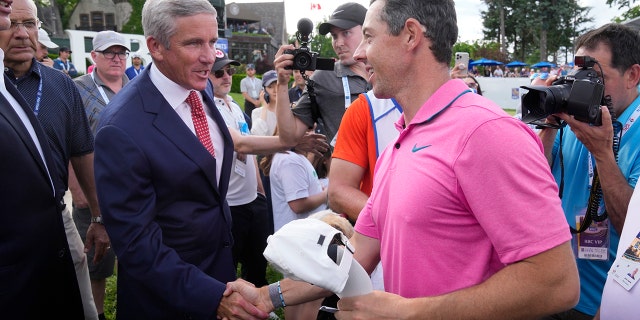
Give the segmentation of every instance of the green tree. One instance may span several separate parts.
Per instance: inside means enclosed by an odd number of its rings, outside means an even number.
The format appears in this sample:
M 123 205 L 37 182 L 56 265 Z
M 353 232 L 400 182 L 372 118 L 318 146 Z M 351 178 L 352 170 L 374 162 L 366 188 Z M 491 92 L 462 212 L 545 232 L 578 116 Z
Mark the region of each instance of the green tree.
M 57 5 L 59 11 L 61 22 L 63 28 L 67 28 L 71 15 L 76 7 L 80 0 L 55 0 L 55 4 Z M 37 1 L 43 5 L 50 5 L 52 0 L 39 0 Z
M 582 32 L 581 26 L 594 19 L 587 17 L 589 9 L 579 6 L 576 0 L 538 0 L 534 2 L 527 0 L 485 0 L 487 10 L 481 12 L 483 20 L 483 31 L 485 40 L 499 41 L 503 22 L 504 24 L 504 37 L 510 45 L 511 54 L 508 58 L 527 61 L 534 60 L 546 60 L 550 53 L 555 57 L 555 52 L 561 48 L 570 48 L 575 37 Z M 499 16 L 501 12 L 505 13 L 503 17 Z
M 635 0 L 607 0 L 607 4 L 611 7 L 616 6 L 620 9 L 627 7 L 629 9 L 619 17 L 615 17 L 613 20 L 614 22 L 619 23 L 636 18 L 640 16 L 640 6 L 637 5 L 632 7 L 632 4 L 636 2 Z
M 122 30 L 123 33 L 136 34 L 143 34 L 142 21 L 141 23 L 142 8 L 146 0 L 128 0 L 132 7 L 132 11 L 129 20 L 123 25 Z

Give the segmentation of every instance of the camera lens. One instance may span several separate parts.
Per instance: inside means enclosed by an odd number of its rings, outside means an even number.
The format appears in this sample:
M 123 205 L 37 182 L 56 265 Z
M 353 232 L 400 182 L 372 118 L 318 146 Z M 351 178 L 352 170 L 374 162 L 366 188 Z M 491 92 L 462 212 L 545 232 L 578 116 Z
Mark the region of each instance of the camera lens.
M 301 70 L 305 70 L 309 68 L 311 62 L 311 58 L 308 53 L 304 52 L 302 52 L 297 54 L 294 58 L 294 64 L 295 68 Z

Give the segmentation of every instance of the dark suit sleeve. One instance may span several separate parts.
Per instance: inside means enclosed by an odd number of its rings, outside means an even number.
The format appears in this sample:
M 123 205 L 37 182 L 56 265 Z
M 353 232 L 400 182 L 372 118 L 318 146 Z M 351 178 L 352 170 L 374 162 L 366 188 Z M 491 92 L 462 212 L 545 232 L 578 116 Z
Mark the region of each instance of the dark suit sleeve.
M 200 183 L 189 178 L 190 174 L 174 155 L 171 148 L 147 139 L 152 146 L 141 146 L 122 130 L 113 126 L 107 125 L 99 128 L 96 138 L 95 153 L 95 172 L 100 206 L 113 248 L 119 260 L 119 279 L 127 289 L 121 292 L 120 287 L 118 303 L 128 304 L 127 300 L 142 300 L 141 295 L 153 293 L 146 301 L 156 309 L 168 308 L 197 316 L 195 318 L 215 316 L 227 281 L 232 280 L 227 276 L 217 276 L 208 266 L 217 263 L 231 266 L 231 261 L 219 260 L 213 243 L 202 235 L 218 235 L 223 232 L 227 224 L 201 220 L 209 215 L 209 208 L 203 206 L 199 207 L 198 194 L 184 194 L 176 185 Z M 153 155 L 147 148 L 157 149 Z M 146 311 L 143 305 L 142 310 L 148 314 L 155 311 Z M 154 130 L 146 127 L 140 130 Z

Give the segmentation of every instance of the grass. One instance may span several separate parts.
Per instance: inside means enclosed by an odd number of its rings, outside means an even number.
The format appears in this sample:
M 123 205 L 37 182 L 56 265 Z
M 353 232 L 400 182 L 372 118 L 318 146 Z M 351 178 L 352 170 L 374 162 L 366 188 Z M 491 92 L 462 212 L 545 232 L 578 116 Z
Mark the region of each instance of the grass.
M 115 320 L 116 310 L 116 293 L 117 271 L 117 265 L 114 271 L 114 275 L 108 278 L 107 281 L 105 298 L 104 309 L 106 319 L 111 320 Z M 283 278 L 282 274 L 280 273 L 270 266 L 267 266 L 267 279 L 268 283 L 273 283 Z M 283 309 L 279 309 L 274 312 L 281 318 L 279 319 L 284 319 L 284 314 Z M 238 267 L 238 275 L 240 274 Z

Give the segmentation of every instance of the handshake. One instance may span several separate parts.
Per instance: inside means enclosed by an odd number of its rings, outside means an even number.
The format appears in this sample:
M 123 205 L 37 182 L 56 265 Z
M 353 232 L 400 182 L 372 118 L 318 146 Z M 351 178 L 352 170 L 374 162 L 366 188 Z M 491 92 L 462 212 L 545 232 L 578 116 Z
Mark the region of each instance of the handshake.
M 271 264 L 287 278 L 281 282 L 286 285 L 286 290 L 282 289 L 280 281 L 258 289 L 253 284 L 241 279 L 228 283 L 218 310 L 218 319 L 265 319 L 272 310 L 288 305 L 295 305 L 325 297 L 334 292 L 341 298 L 365 295 L 373 291 L 369 275 L 353 257 L 354 248 L 342 232 L 319 219 L 308 218 L 291 221 L 268 238 L 268 245 L 263 254 Z M 288 292 L 286 304 L 283 291 Z M 337 310 L 329 308 L 329 312 L 336 312 Z M 327 214 L 336 214 L 328 210 Z

